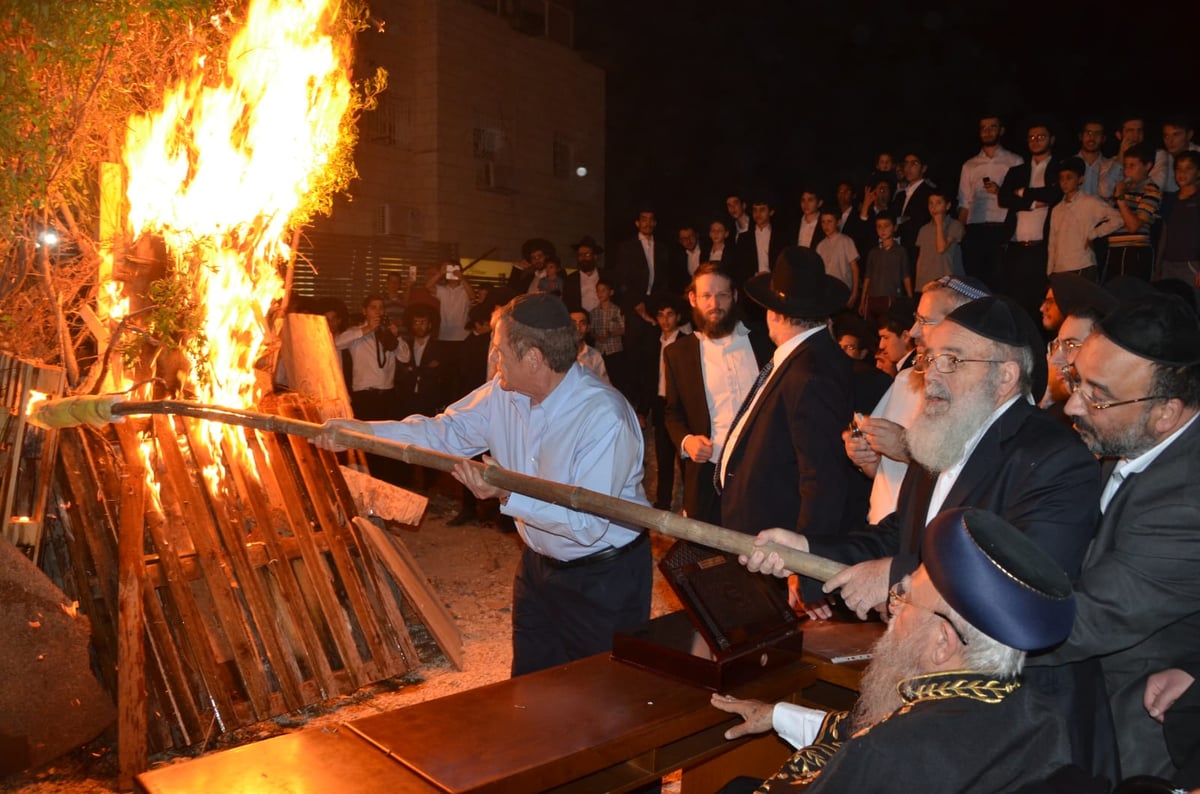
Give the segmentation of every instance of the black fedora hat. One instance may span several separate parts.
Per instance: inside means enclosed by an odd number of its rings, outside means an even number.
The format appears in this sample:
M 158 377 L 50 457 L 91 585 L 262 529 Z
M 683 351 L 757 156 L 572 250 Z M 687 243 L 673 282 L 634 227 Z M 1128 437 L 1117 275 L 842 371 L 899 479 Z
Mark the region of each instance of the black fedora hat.
M 544 238 L 529 238 L 521 245 L 521 254 L 523 259 L 528 261 L 534 251 L 540 250 L 545 254 L 547 258 L 557 257 L 557 252 L 553 243 Z
M 581 247 L 590 247 L 595 255 L 599 256 L 603 254 L 604 248 L 598 244 L 594 238 L 590 235 L 584 235 L 579 241 L 570 245 L 571 249 L 576 251 Z
M 826 273 L 822 258 L 810 249 L 798 246 L 791 246 L 782 250 L 771 273 L 760 273 L 747 280 L 744 286 L 745 293 L 753 300 L 766 308 L 786 316 L 799 319 L 818 319 L 830 317 L 846 305 L 850 295 L 849 289 L 841 280 Z

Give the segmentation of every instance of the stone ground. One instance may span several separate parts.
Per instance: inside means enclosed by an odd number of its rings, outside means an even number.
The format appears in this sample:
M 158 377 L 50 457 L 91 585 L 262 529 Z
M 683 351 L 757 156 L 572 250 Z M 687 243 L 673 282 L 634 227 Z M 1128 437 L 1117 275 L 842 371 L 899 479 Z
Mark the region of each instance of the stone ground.
M 379 682 L 351 695 L 337 698 L 212 739 L 200 746 L 152 756 L 151 767 L 184 762 L 192 758 L 296 730 L 353 720 L 507 679 L 511 661 L 510 632 L 511 581 L 522 546 L 519 536 L 485 525 L 448 526 L 447 521 L 459 511 L 457 484 L 445 476 L 435 483 L 428 510 L 419 528 L 399 527 L 393 531 L 403 540 L 458 622 L 464 641 L 465 661 L 463 671 L 455 670 L 440 656 L 405 676 Z M 0 780 L 0 792 L 23 792 L 27 794 L 114 794 L 117 771 L 115 737 L 111 733 L 33 772 Z M 652 610 L 654 616 L 681 608 L 657 572 Z M 654 559 L 659 559 L 673 541 L 654 535 Z M 653 488 L 653 452 L 648 439 L 646 481 Z M 677 483 L 675 503 L 678 507 L 680 489 Z M 665 791 L 676 788 L 669 779 Z

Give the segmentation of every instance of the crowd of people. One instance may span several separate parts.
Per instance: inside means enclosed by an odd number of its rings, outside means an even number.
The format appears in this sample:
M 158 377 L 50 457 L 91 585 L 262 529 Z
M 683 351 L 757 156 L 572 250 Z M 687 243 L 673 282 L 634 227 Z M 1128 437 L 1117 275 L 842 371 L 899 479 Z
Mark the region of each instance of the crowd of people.
M 349 378 L 359 430 L 468 457 L 488 453 L 501 467 L 647 504 L 670 510 L 678 471 L 686 515 L 847 564 L 826 583 L 795 576 L 774 553 L 743 558 L 749 569 L 785 578 L 793 605 L 820 619 L 835 611 L 888 620 L 854 713 L 827 715 L 714 695 L 713 705 L 745 717 L 743 732 L 776 729 L 801 749 L 766 789 L 812 784 L 814 790 L 1107 791 L 1120 780 L 1141 774 L 1199 787 L 1194 677 L 1200 653 L 1200 331 L 1196 293 L 1200 252 L 1199 154 L 1184 121 L 1165 122 L 1161 151 L 1147 146 L 1142 119 L 1124 119 L 1113 131 L 1120 150 L 1105 158 L 1106 127 L 1091 119 L 1079 127 L 1080 153 L 1060 161 L 1044 121 L 1025 124 L 1028 159 L 1003 148 L 1001 119 L 980 118 L 980 153 L 964 163 L 957 191 L 927 181 L 922 153 L 881 156 L 865 185 L 841 183 L 828 203 L 816 189 L 799 190 L 800 220 L 784 232 L 771 196 L 730 193 L 704 244 L 695 226 L 683 226 L 670 244 L 656 234 L 657 214 L 644 208 L 605 268 L 602 247 L 588 236 L 571 245 L 574 269 L 564 268 L 552 242 L 529 239 L 505 287 L 478 296 L 450 261 L 396 307 L 397 294 L 367 297 L 363 323 L 336 336 L 352 365 Z M 648 617 L 650 555 L 640 528 L 542 502 L 489 484 L 470 466 L 454 474 L 477 499 L 494 499 L 527 544 L 514 585 L 514 676 L 608 649 L 613 631 Z M 658 481 L 642 487 L 646 447 L 654 447 Z

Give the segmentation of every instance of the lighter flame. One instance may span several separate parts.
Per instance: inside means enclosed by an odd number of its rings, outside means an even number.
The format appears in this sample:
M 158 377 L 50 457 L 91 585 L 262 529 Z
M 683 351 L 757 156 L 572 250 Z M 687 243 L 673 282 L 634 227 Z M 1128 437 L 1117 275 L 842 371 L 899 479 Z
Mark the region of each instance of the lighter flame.
M 203 309 L 204 360 L 193 360 L 186 381 L 199 401 L 230 407 L 254 407 L 259 399 L 253 366 L 265 342 L 268 311 L 284 290 L 279 267 L 291 254 L 285 238 L 290 220 L 328 164 L 337 144 L 341 122 L 351 103 L 348 42 L 338 42 L 327 32 L 338 11 L 338 0 L 251 0 L 245 25 L 232 39 L 225 72 L 218 81 L 205 74 L 203 57 L 197 59 L 192 74 L 167 91 L 161 112 L 130 119 L 124 158 L 128 173 L 129 218 L 135 237 L 145 233 L 161 235 L 178 269 L 195 288 L 194 302 Z M 213 460 L 220 460 L 220 429 L 206 424 Z M 244 443 L 231 432 L 224 437 L 246 459 Z

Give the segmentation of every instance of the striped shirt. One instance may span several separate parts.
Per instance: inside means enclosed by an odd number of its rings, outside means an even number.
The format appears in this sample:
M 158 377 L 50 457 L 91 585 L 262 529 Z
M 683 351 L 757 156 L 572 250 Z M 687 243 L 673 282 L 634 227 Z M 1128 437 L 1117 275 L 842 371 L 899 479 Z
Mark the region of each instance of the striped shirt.
M 1133 212 L 1142 225 L 1133 233 L 1122 227 L 1108 237 L 1109 247 L 1151 247 L 1151 228 L 1158 218 L 1162 192 L 1158 185 L 1148 179 L 1143 184 L 1127 190 L 1120 199 L 1114 200 L 1119 211 L 1121 202 Z

